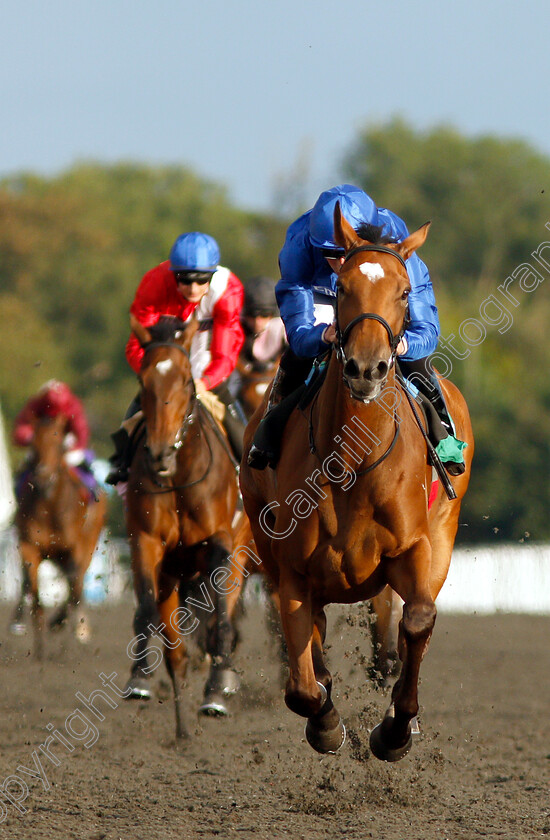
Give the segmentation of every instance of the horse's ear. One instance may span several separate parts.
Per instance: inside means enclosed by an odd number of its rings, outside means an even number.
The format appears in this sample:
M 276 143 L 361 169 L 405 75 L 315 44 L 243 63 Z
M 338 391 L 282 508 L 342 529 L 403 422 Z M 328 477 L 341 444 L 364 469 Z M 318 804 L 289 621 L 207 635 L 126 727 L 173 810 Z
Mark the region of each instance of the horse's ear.
M 186 324 L 185 329 L 177 330 L 174 336 L 175 340 L 188 352 L 190 352 L 191 344 L 193 338 L 199 327 L 199 323 L 195 309 L 189 322 Z
M 140 323 L 136 317 L 132 314 L 130 314 L 130 326 L 131 330 L 136 336 L 141 346 L 143 346 L 151 342 L 152 338 L 150 331 Z
M 357 233 L 341 213 L 340 202 L 337 200 L 334 210 L 334 238 L 337 245 L 345 249 L 346 252 L 351 250 L 357 244 L 358 240 Z
M 405 260 L 406 260 L 420 247 L 424 244 L 432 221 L 428 221 L 417 230 L 400 243 L 396 245 L 396 249 Z

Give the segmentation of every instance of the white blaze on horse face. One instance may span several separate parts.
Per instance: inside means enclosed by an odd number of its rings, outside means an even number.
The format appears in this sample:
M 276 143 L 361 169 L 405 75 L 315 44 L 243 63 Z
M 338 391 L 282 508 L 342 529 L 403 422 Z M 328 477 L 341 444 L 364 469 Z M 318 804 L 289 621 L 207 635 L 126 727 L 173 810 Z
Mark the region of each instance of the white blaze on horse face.
M 167 359 L 161 361 L 156 364 L 156 368 L 161 375 L 165 375 L 172 367 L 173 363 L 171 359 Z
M 384 271 L 382 267 L 379 263 L 373 263 L 367 262 L 363 263 L 359 266 L 359 270 L 373 283 L 380 279 L 384 277 Z

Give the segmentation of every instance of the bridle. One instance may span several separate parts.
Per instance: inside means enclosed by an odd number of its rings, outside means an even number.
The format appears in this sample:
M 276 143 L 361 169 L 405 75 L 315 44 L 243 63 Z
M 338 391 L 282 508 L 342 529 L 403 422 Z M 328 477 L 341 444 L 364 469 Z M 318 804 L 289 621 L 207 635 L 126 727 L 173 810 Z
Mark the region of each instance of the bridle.
M 343 332 L 340 328 L 338 316 L 338 305 L 336 309 L 336 349 L 337 357 L 344 366 L 347 361 L 344 348 L 352 330 L 356 325 L 366 320 L 373 320 L 379 322 L 385 329 L 388 335 L 391 353 L 389 363 L 390 368 L 394 365 L 397 348 L 407 328 L 409 321 L 409 309 L 407 305 L 403 323 L 399 333 L 395 335 L 387 321 L 381 316 L 375 313 L 362 313 L 348 323 Z M 388 254 L 396 258 L 407 271 L 407 267 L 404 259 L 399 253 L 387 247 L 380 245 L 369 244 L 352 248 L 345 256 L 344 264 L 353 256 L 361 252 L 379 252 Z
M 201 408 L 192 377 L 190 381 L 193 391 L 187 410 L 182 423 L 176 434 L 172 448 L 177 451 L 182 447 L 189 428 L 195 421 L 197 410 Z M 161 486 L 154 476 L 153 479 L 154 483 L 163 488 L 156 491 L 143 491 L 152 494 L 159 494 L 186 489 L 202 482 L 208 475 L 213 463 L 213 453 L 211 445 L 207 435 L 205 436 L 209 451 L 209 459 L 205 472 L 197 479 L 182 485 L 172 485 L 168 487 Z M 179 349 L 190 362 L 190 354 L 186 349 L 176 342 L 170 341 L 153 341 L 144 346 L 145 351 L 160 347 L 167 347 Z M 199 420 L 199 430 L 202 430 L 202 426 Z M 148 448 L 146 442 L 145 444 L 146 451 Z

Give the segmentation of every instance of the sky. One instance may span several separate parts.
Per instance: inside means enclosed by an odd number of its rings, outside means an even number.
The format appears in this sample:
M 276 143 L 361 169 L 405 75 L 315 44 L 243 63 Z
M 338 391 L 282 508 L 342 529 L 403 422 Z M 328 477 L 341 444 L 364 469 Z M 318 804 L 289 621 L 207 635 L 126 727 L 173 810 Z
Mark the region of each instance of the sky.
M 363 128 L 400 116 L 421 132 L 445 122 L 469 137 L 485 134 L 522 138 L 550 156 L 550 124 L 548 109 L 550 3 L 545 0 L 462 0 L 459 4 L 443 0 L 390 0 L 376 5 L 365 0 L 192 0 L 24 0 L 4 6 L 0 31 L 0 95 L 1 99 L 0 176 L 24 170 L 51 176 L 82 160 L 186 165 L 201 176 L 225 185 L 232 201 L 247 209 L 274 210 L 296 173 L 302 174 L 312 204 L 320 191 L 342 180 L 341 162 Z

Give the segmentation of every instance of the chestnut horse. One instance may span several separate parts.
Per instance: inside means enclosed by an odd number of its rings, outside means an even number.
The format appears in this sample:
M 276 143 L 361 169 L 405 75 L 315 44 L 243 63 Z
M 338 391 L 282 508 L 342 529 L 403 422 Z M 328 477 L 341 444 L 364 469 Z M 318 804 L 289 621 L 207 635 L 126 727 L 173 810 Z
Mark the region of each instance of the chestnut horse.
M 164 659 L 173 688 L 177 738 L 187 737 L 180 706 L 182 688 L 188 661 L 187 647 L 183 639 L 189 632 L 190 610 L 182 604 L 186 584 L 196 582 L 199 575 L 210 575 L 210 584 L 200 583 L 201 599 L 192 601 L 206 620 L 215 619 L 207 634 L 211 668 L 200 712 L 211 715 L 227 715 L 226 697 L 238 689 L 238 677 L 231 668 L 233 633 L 230 616 L 239 595 L 243 569 L 238 564 L 229 569 L 228 563 L 244 514 L 235 532 L 232 527 L 238 496 L 237 475 L 226 437 L 197 397 L 191 371 L 190 344 L 197 327 L 196 321 L 185 324 L 174 318 L 164 318 L 156 325 L 147 329 L 131 316 L 131 327 L 145 351 L 139 375 L 141 388 L 140 399 L 145 426 L 131 464 L 126 499 L 126 521 L 131 553 L 135 592 L 138 602 L 134 620 L 135 647 L 127 697 L 150 698 L 147 677 L 151 670 L 147 662 L 147 643 L 152 634 L 159 633 L 164 643 Z
M 398 660 L 397 651 L 398 626 L 401 602 L 398 596 L 388 586 L 370 601 L 371 620 L 369 626 L 372 643 L 372 657 L 368 672 L 371 680 L 375 686 L 383 687 L 387 686 L 389 677 L 395 675 Z M 263 401 L 277 370 L 280 358 L 259 369 L 255 368 L 253 364 L 241 355 L 236 368 L 240 378 L 240 386 L 237 396 L 249 420 Z M 269 590 L 270 598 L 267 603 L 269 630 L 279 642 L 279 653 L 283 670 L 287 663 L 287 653 L 279 619 L 278 600 L 272 586 Z
M 89 491 L 64 459 L 64 441 L 67 418 L 61 414 L 54 418 L 45 417 L 34 420 L 33 451 L 32 466 L 21 491 L 15 518 L 23 571 L 22 590 L 12 623 L 18 627 L 22 619 L 25 597 L 30 593 L 32 597 L 31 614 L 33 623 L 35 656 L 41 659 L 43 652 L 43 633 L 44 617 L 38 589 L 38 568 L 43 559 L 47 558 L 55 562 L 67 578 L 69 589 L 68 599 L 52 617 L 49 623 L 51 629 L 64 623 L 70 610 L 76 623 L 75 634 L 82 643 L 88 641 L 89 631 L 81 602 L 84 576 L 90 564 L 105 519 L 106 509 L 105 494 L 98 492 L 96 499 L 90 499 Z
M 410 285 L 405 262 L 426 239 L 428 224 L 398 244 L 379 245 L 360 239 L 336 206 L 335 213 L 335 242 L 347 252 L 337 283 L 337 352 L 332 353 L 325 380 L 307 411 L 295 410 L 287 421 L 280 460 L 275 470 L 256 471 L 247 466 L 247 456 L 260 415 L 258 411 L 247 429 L 241 477 L 243 499 L 261 561 L 279 589 L 283 627 L 288 647 L 290 672 L 285 695 L 288 708 L 307 719 L 306 738 L 319 753 L 335 752 L 345 741 L 345 728 L 331 698 L 332 678 L 324 662 L 323 647 L 326 629 L 325 606 L 330 603 L 352 603 L 372 598 L 389 586 L 404 601 L 398 644 L 401 672 L 393 688 L 390 705 L 382 722 L 371 731 L 370 748 L 377 758 L 395 762 L 409 751 L 417 726 L 419 669 L 436 620 L 435 601 L 447 574 L 458 523 L 461 500 L 467 488 L 473 451 L 473 437 L 466 403 L 451 382 L 441 382 L 458 437 L 467 443 L 465 473 L 451 480 L 457 497 L 450 502 L 441 486 L 434 504 L 427 510 L 433 468 L 427 462 L 427 445 L 395 370 L 395 350 L 405 328 Z

